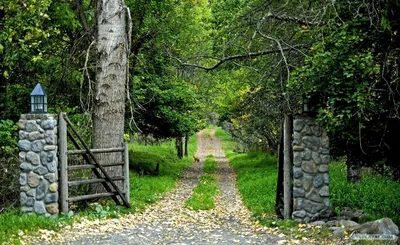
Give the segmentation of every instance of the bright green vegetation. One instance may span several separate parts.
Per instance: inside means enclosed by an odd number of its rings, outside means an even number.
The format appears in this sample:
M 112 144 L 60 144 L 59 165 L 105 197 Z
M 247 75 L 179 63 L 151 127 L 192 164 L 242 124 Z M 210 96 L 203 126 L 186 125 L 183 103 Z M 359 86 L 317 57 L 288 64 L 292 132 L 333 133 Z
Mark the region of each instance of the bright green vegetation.
M 387 177 L 384 177 L 375 173 L 363 171 L 362 176 L 362 180 L 360 184 L 349 184 L 346 180 L 346 165 L 342 162 L 333 162 L 330 166 L 330 174 L 331 178 L 330 182 L 331 200 L 332 205 L 338 210 L 342 207 L 349 207 L 363 210 L 368 216 L 368 220 L 378 219 L 384 217 L 389 217 L 398 225 L 400 225 L 400 201 L 400 183 L 394 182 Z
M 72 220 L 62 216 L 56 219 L 47 218 L 33 215 L 34 216 L 29 216 L 25 215 L 18 211 L 10 210 L 5 212 L 0 215 L 0 244 L 20 244 L 19 237 L 21 233 L 27 233 L 31 234 L 31 233 L 41 229 L 59 230 L 62 224 L 72 223 Z
M 213 208 L 215 204 L 214 202 L 216 196 L 219 192 L 218 186 L 215 178 L 209 175 L 205 175 L 205 176 L 200 177 L 199 183 L 193 191 L 193 193 L 191 197 L 186 201 L 185 206 L 197 211 L 198 210 L 209 210 Z
M 218 169 L 218 165 L 213 155 L 208 155 L 204 163 L 204 172 L 208 174 L 213 174 Z
M 131 200 L 132 210 L 138 210 L 142 209 L 147 205 L 156 202 L 161 198 L 163 194 L 172 190 L 176 185 L 176 180 L 180 177 L 183 170 L 192 163 L 192 158 L 186 157 L 179 159 L 176 155 L 174 143 L 170 141 L 157 145 L 148 145 L 130 144 L 130 167 L 137 171 L 132 170 L 130 176 Z M 188 145 L 189 155 L 191 155 L 195 152 L 197 145 L 197 137 L 191 137 Z M 159 163 L 159 171 L 158 175 L 141 175 L 142 169 L 145 174 L 148 171 L 154 171 L 156 167 L 157 163 Z

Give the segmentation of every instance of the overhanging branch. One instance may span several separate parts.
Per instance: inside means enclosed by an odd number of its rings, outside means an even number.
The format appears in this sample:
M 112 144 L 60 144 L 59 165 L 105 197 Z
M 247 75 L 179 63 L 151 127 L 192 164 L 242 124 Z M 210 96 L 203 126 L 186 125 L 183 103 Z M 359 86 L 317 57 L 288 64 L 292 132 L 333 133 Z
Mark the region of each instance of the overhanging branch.
M 197 68 L 202 69 L 208 71 L 216 69 L 224 63 L 233 60 L 240 60 L 257 58 L 257 57 L 265 55 L 277 53 L 281 53 L 283 51 L 287 51 L 299 49 L 303 48 L 307 48 L 311 45 L 307 44 L 301 44 L 297 45 L 294 45 L 290 47 L 286 47 L 281 49 L 272 49 L 261 51 L 260 52 L 243 54 L 230 56 L 220 59 L 216 59 L 219 60 L 215 65 L 208 67 L 196 64 L 191 64 L 182 62 L 181 60 L 175 57 L 170 56 L 171 58 L 176 60 L 183 66 Z
M 297 23 L 301 25 L 314 26 L 318 26 L 325 25 L 327 24 L 323 21 L 311 21 L 305 20 L 295 17 L 283 15 L 280 15 L 269 13 L 263 17 L 262 20 L 263 21 L 267 19 L 274 19 L 282 21 L 291 22 Z

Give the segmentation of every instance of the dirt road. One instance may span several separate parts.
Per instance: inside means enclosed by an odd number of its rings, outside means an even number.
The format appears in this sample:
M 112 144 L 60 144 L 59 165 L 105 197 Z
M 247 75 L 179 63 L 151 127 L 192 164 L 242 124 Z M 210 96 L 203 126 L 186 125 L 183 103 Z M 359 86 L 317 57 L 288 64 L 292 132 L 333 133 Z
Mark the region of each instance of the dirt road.
M 244 206 L 236 188 L 234 172 L 229 166 L 222 149 L 220 140 L 214 136 L 215 131 L 205 130 L 198 133 L 198 149 L 196 153 L 200 160 L 184 171 L 183 177 L 174 191 L 168 194 L 158 203 L 150 206 L 143 212 L 124 216 L 118 219 L 87 221 L 77 224 L 64 230 L 49 241 L 39 241 L 34 244 L 119 244 L 239 244 L 274 244 L 285 243 L 285 238 L 268 234 L 268 230 L 251 221 L 249 211 Z M 220 188 L 220 193 L 216 200 L 216 205 L 214 209 L 207 211 L 194 211 L 184 207 L 184 203 L 191 196 L 193 188 L 198 184 L 198 180 L 203 174 L 204 159 L 211 154 L 215 156 L 219 167 L 215 175 Z

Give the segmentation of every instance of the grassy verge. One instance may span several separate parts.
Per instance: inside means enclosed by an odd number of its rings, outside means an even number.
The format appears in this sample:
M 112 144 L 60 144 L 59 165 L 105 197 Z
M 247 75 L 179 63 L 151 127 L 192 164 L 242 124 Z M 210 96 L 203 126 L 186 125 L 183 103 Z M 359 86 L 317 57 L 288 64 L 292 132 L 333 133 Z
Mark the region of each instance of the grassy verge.
M 130 164 L 132 168 L 130 176 L 131 209 L 115 206 L 112 201 L 106 201 L 99 204 L 93 204 L 84 210 L 80 210 L 78 215 L 74 216 L 72 212 L 68 215 L 53 219 L 37 216 L 27 216 L 18 211 L 12 210 L 5 211 L 0 214 L 0 244 L 20 244 L 20 238 L 23 233 L 36 234 L 40 229 L 44 229 L 57 231 L 65 225 L 71 224 L 75 221 L 79 221 L 81 217 L 90 218 L 115 218 L 124 213 L 134 212 L 143 209 L 147 205 L 155 202 L 159 200 L 165 192 L 171 191 L 176 185 L 176 181 L 181 175 L 184 168 L 190 165 L 193 159 L 188 157 L 181 159 L 177 158 L 173 142 L 167 142 L 159 145 L 150 145 L 146 146 L 135 144 L 129 145 L 130 153 Z M 137 165 L 144 169 L 154 170 L 158 162 L 160 166 L 158 176 L 141 175 L 136 173 Z M 197 141 L 196 137 L 192 137 L 189 142 L 189 155 L 193 155 L 197 146 Z
M 373 220 L 385 217 L 389 217 L 400 227 L 400 183 L 394 182 L 388 178 L 369 172 L 362 172 L 362 180 L 360 184 L 348 184 L 346 178 L 346 165 L 342 162 L 334 162 L 330 164 L 330 179 L 331 202 L 333 206 L 338 210 L 341 208 L 346 207 L 354 208 L 363 210 L 368 215 L 367 220 Z
M 277 159 L 269 154 L 257 152 L 242 154 L 234 153 L 235 144 L 234 140 L 224 130 L 218 129 L 216 134 L 223 142 L 223 148 L 226 152 L 229 160 L 237 175 L 237 184 L 244 203 L 250 210 L 256 219 L 262 224 L 271 227 L 279 227 L 282 232 L 291 237 L 298 239 L 312 238 L 323 243 L 329 243 L 329 239 L 331 232 L 324 228 L 307 228 L 306 230 L 304 225 L 298 224 L 291 220 L 278 220 L 275 214 L 275 202 L 277 175 Z M 330 168 L 331 185 L 330 189 L 332 205 L 338 209 L 345 207 L 358 208 L 363 210 L 368 214 L 370 219 L 376 219 L 384 217 L 390 217 L 395 223 L 399 225 L 400 202 L 399 204 L 400 183 L 396 183 L 386 178 L 370 173 L 364 173 L 363 180 L 361 184 L 356 185 L 348 184 L 346 180 L 346 166 L 342 163 L 331 163 Z
M 208 174 L 214 174 L 218 167 L 217 161 L 216 163 L 214 156 L 213 155 L 209 155 L 205 160 L 204 165 L 204 172 Z
M 213 208 L 215 204 L 215 198 L 219 191 L 216 181 L 216 179 L 209 175 L 205 175 L 205 176 L 200 177 L 200 182 L 193 191 L 193 193 L 191 197 L 186 201 L 185 206 L 197 211 L 198 210 L 209 210 Z

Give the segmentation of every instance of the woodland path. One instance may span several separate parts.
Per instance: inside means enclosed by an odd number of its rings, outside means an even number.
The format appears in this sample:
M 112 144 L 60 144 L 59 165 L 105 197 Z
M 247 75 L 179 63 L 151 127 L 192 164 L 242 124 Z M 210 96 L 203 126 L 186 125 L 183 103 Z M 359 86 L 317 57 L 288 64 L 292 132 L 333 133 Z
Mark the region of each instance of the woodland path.
M 118 219 L 87 221 L 75 224 L 59 233 L 55 233 L 53 237 L 47 241 L 37 241 L 33 244 L 119 244 L 141 244 L 145 245 L 154 244 L 274 244 L 287 243 L 286 238 L 269 234 L 267 229 L 250 220 L 251 215 L 242 202 L 236 187 L 236 175 L 229 166 L 222 149 L 220 140 L 214 135 L 214 131 L 204 131 L 198 132 L 198 148 L 196 156 L 200 158 L 200 162 L 194 162 L 192 166 L 186 169 L 175 190 L 167 195 L 161 200 L 140 213 L 126 215 Z M 215 208 L 208 211 L 194 211 L 184 207 L 184 203 L 191 196 L 193 188 L 198 184 L 199 177 L 203 175 L 203 167 L 205 158 L 210 154 L 214 155 L 219 167 L 214 175 L 217 179 L 221 191 L 216 200 Z M 49 237 L 47 233 L 44 237 Z

